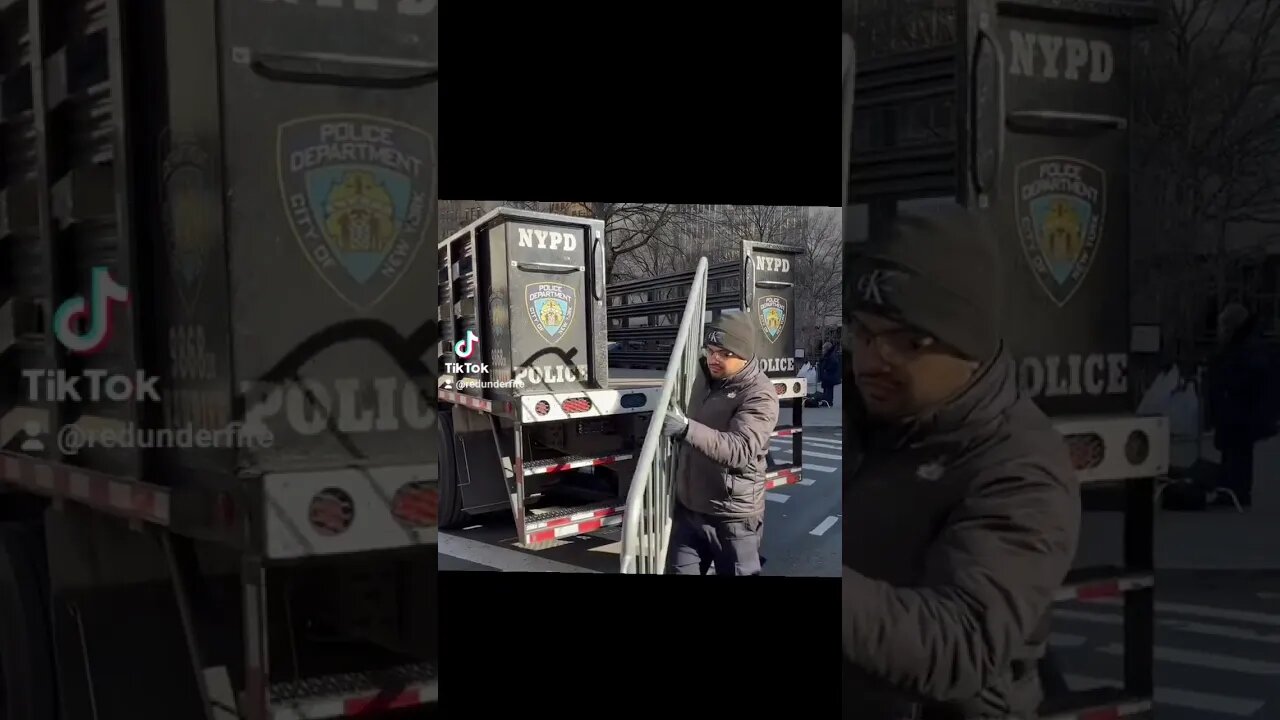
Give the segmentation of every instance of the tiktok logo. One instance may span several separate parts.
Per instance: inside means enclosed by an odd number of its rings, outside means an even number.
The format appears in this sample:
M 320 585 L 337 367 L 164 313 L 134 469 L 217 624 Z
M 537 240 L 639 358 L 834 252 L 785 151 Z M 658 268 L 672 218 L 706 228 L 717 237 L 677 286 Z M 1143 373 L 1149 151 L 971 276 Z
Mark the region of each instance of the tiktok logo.
M 475 345 L 479 338 L 472 330 L 468 329 L 465 338 L 454 342 L 454 354 L 459 358 L 469 358 L 475 351 Z
M 107 267 L 94 267 L 92 271 L 89 301 L 81 296 L 69 297 L 53 315 L 53 332 L 60 342 L 71 351 L 78 354 L 90 354 L 102 349 L 111 338 L 112 326 L 110 316 L 111 302 L 126 303 L 130 297 L 128 289 L 114 281 Z M 82 333 L 76 326 L 84 322 L 87 326 Z

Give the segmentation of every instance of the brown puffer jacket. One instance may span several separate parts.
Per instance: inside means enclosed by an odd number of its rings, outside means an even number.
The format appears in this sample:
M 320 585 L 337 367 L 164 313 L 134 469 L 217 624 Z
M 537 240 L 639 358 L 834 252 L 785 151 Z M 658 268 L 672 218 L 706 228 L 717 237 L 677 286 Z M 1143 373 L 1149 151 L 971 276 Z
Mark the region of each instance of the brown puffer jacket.
M 688 509 L 711 516 L 739 519 L 761 517 L 764 513 L 766 460 L 770 436 L 776 426 L 779 414 L 779 402 L 772 383 L 754 360 L 736 375 L 719 381 L 711 379 L 704 360 L 687 414 L 690 421 L 687 436 L 682 444 L 676 480 L 676 498 Z

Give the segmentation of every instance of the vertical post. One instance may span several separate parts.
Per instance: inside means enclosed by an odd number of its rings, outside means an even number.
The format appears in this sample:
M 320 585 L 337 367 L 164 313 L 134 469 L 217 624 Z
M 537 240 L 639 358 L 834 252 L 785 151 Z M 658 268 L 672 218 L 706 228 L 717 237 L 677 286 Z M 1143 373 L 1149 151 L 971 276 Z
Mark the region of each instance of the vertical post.
M 49 99 L 48 57 L 50 36 L 46 14 L 45 0 L 28 0 L 29 48 L 33 104 L 33 125 L 36 137 L 38 222 L 45 274 L 43 317 L 45 339 L 46 369 L 55 371 L 64 366 L 65 354 L 52 330 L 52 319 L 63 296 L 61 274 L 66 265 L 60 259 L 59 229 L 53 214 L 52 187 L 58 173 L 54 165 L 55 154 L 51 130 Z M 63 423 L 62 405 L 56 397 L 45 397 L 43 404 L 46 410 L 47 432 L 51 435 L 56 434 Z M 62 454 L 56 443 L 52 443 L 45 450 L 50 461 L 61 462 Z
M 1144 697 L 1152 697 L 1154 685 L 1154 586 L 1127 592 L 1124 597 L 1124 687 L 1129 694 Z M 1129 572 L 1154 572 L 1154 477 L 1132 478 L 1125 485 L 1124 552 L 1125 569 Z
M 108 59 L 111 100 L 110 105 L 114 129 L 112 163 L 115 191 L 115 242 L 118 246 L 117 281 L 129 288 L 135 297 L 126 307 L 131 342 L 130 355 L 132 359 L 131 369 L 142 373 L 148 366 L 148 354 L 144 350 L 151 335 L 150 328 L 143 325 L 142 303 L 136 299 L 141 279 L 147 276 L 146 268 L 153 258 L 138 251 L 139 235 L 133 219 L 134 182 L 132 156 L 132 119 L 128 109 L 130 88 L 125 51 L 129 22 L 124 15 L 128 6 L 138 7 L 124 0 L 108 3 Z M 134 398 L 128 401 L 131 406 L 129 416 L 142 427 L 158 427 L 156 403 Z M 138 476 L 147 476 L 148 462 L 152 457 L 149 452 L 135 451 Z M 141 38 L 134 37 L 132 46 L 136 48 Z
M 524 429 L 521 420 L 521 403 L 513 403 L 512 435 L 513 439 L 511 459 L 514 489 L 514 509 L 516 517 L 516 522 L 521 544 L 527 542 L 526 517 L 526 499 L 523 465 L 523 435 Z
M 247 556 L 243 562 L 241 580 L 244 608 L 245 688 L 241 711 L 246 720 L 269 720 L 269 639 L 265 571 L 259 558 Z

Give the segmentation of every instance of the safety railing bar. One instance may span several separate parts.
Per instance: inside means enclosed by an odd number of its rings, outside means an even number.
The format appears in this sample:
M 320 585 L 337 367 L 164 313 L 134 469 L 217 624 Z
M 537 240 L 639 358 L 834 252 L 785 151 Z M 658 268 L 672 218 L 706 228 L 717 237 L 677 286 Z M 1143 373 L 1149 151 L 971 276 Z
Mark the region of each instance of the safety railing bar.
M 675 456 L 670 446 L 663 447 L 662 427 L 666 412 L 678 385 L 681 397 L 688 401 L 691 373 L 697 371 L 696 362 L 686 349 L 696 344 L 695 333 L 700 334 L 703 319 L 708 262 L 706 257 L 701 257 L 694 272 L 694 279 L 682 317 L 680 327 L 664 377 L 663 385 L 636 464 L 636 471 L 629 489 L 623 519 L 622 546 L 620 556 L 621 573 L 632 574 L 638 570 L 647 574 L 661 574 L 670 533 Z M 661 489 L 662 495 L 650 504 L 645 502 L 660 446 L 664 451 L 662 458 L 667 481 Z M 660 537 L 655 548 L 651 545 L 655 536 Z

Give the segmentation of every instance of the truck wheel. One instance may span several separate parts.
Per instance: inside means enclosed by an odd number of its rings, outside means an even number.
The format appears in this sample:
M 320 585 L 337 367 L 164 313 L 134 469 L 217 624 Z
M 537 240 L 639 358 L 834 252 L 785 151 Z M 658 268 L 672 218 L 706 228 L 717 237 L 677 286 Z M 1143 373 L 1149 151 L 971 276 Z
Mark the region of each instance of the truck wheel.
M 454 434 L 454 426 L 451 412 L 445 411 L 438 415 L 439 470 L 441 490 L 440 516 L 439 521 L 441 529 L 451 529 L 467 523 L 472 519 L 462 508 L 462 495 L 458 485 L 459 479 L 455 457 Z
M 47 583 L 44 572 L 42 527 L 34 524 L 4 523 L 0 525 L 0 716 L 5 720 L 45 720 L 56 717 L 55 675 L 46 599 Z

